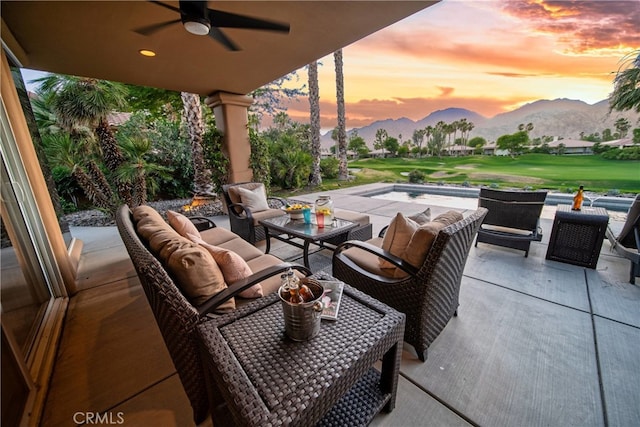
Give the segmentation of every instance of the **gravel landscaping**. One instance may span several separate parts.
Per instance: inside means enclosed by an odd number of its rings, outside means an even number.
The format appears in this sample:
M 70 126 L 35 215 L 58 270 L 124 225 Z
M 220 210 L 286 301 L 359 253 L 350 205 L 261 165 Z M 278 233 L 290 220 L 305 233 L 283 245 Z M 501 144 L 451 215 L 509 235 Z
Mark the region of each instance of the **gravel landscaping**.
M 222 207 L 222 202 L 218 199 L 207 204 L 194 207 L 187 212 L 182 208 L 192 202 L 191 199 L 176 199 L 172 200 L 166 200 L 147 203 L 160 212 L 162 216 L 166 218 L 166 211 L 171 210 L 190 216 L 203 216 L 210 217 L 224 214 Z M 61 222 L 66 221 L 69 226 L 81 226 L 85 227 L 94 226 L 115 226 L 115 220 L 100 210 L 85 210 L 64 215 L 61 219 Z

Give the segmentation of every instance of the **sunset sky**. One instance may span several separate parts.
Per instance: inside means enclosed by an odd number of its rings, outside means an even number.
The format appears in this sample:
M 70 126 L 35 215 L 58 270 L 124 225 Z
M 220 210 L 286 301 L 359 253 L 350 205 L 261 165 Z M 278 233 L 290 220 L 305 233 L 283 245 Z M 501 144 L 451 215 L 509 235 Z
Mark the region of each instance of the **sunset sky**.
M 533 0 L 527 1 L 445 0 L 343 49 L 347 128 L 361 127 L 377 120 L 406 117 L 416 121 L 437 110 L 452 107 L 465 108 L 489 117 L 539 99 L 569 98 L 582 100 L 592 104 L 607 98 L 612 89 L 613 73 L 619 68 L 622 57 L 640 47 L 640 1 L 559 1 Z M 336 120 L 334 56 L 330 55 L 321 60 L 319 78 L 322 124 L 323 130 L 334 128 Z M 308 123 L 309 109 L 307 99 L 291 104 L 287 113 L 295 120 Z M 306 70 L 299 70 L 300 84 L 307 81 Z

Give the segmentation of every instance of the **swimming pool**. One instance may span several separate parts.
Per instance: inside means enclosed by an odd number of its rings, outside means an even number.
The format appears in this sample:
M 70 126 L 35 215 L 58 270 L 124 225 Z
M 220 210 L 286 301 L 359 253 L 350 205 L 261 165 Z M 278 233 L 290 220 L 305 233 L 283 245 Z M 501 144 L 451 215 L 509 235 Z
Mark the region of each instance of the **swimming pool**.
M 397 184 L 359 195 L 379 199 L 408 202 L 429 205 L 429 204 L 462 209 L 476 209 L 479 192 L 478 188 L 402 184 Z M 585 206 L 603 207 L 607 210 L 626 213 L 633 202 L 633 198 L 592 195 L 587 195 L 585 199 Z M 573 194 L 567 194 L 548 192 L 544 205 L 554 206 L 561 204 L 572 204 Z

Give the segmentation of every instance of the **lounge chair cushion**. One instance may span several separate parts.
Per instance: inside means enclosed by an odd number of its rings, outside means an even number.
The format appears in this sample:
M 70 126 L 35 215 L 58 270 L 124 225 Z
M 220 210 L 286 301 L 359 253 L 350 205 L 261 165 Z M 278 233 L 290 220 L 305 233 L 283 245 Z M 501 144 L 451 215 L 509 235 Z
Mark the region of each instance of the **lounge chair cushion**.
M 431 221 L 431 211 L 429 207 L 422 212 L 416 213 L 418 214 L 411 215 L 408 217 L 420 225 L 426 224 L 427 223 Z
M 238 188 L 237 191 L 240 196 L 241 202 L 245 207 L 253 212 L 258 212 L 268 210 L 269 206 L 267 200 L 264 185 L 261 185 L 254 189 Z
M 200 238 L 200 233 L 192 222 L 184 215 L 169 209 L 166 213 L 169 223 L 174 230 L 179 234 L 184 237 L 188 238 L 188 234 L 194 235 Z
M 241 256 L 236 253 L 224 248 L 209 244 L 196 235 L 190 234 L 188 236 L 191 241 L 198 244 L 207 250 L 211 254 L 222 273 L 224 277 L 224 281 L 228 284 L 232 284 L 253 274 L 253 272 L 245 260 Z M 240 293 L 239 296 L 245 298 L 258 298 L 263 296 L 263 291 L 260 283 L 258 283 Z
M 459 221 L 463 219 L 463 215 L 456 211 L 451 210 L 438 216 L 434 220 L 421 225 L 412 236 L 410 241 L 406 247 L 404 252 L 400 257 L 410 264 L 418 268 L 423 264 L 434 240 L 440 231 L 447 226 Z M 395 273 L 404 275 L 405 273 L 400 270 Z
M 286 211 L 279 209 L 270 208 L 265 210 L 256 212 L 252 211 L 252 214 L 255 226 L 259 226 L 259 221 L 262 220 L 276 217 L 286 215 Z
M 170 256 L 167 263 L 167 269 L 174 278 L 184 294 L 196 305 L 202 304 L 216 294 L 227 288 L 222 272 L 209 252 L 198 244 L 189 242 L 189 244 L 176 249 Z M 217 311 L 223 312 L 235 309 L 235 299 L 230 299 L 219 307 Z
M 260 187 L 264 188 L 264 184 L 256 182 L 248 182 L 244 183 L 235 185 L 229 187 L 228 191 L 229 197 L 232 203 L 242 203 L 242 201 L 239 190 L 241 188 L 247 189 L 249 190 L 253 190 Z
M 417 222 L 404 216 L 401 212 L 398 212 L 396 216 L 391 222 L 384 236 L 382 244 L 382 249 L 389 252 L 394 255 L 399 257 L 403 256 L 406 248 L 410 241 L 412 236 L 419 226 Z M 395 269 L 394 265 L 381 258 L 379 259 L 380 267 L 382 268 Z

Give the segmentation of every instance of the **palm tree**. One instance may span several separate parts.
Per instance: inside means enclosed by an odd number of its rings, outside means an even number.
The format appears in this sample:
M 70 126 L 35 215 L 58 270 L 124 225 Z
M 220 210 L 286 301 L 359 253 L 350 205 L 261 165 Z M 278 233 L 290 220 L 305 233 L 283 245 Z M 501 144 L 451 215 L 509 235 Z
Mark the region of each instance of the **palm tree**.
M 619 136 L 619 138 L 624 138 L 627 134 L 627 133 L 631 126 L 629 122 L 626 118 L 618 118 L 614 124 L 615 127 L 618 132 Z
M 153 178 L 158 177 L 169 179 L 171 170 L 167 167 L 146 161 L 146 155 L 150 152 L 152 145 L 149 139 L 141 138 L 128 138 L 121 142 L 121 146 L 129 161 L 120 167 L 117 172 L 117 176 L 123 181 L 132 183 L 133 187 L 133 207 L 146 204 L 148 192 L 153 195 L 158 189 L 158 182 Z
M 339 160 L 338 177 L 339 180 L 348 180 L 347 149 L 346 131 L 345 116 L 344 87 L 343 62 L 342 48 L 334 52 L 334 57 L 336 80 L 337 117 L 338 123 L 338 156 Z
M 430 139 L 433 133 L 434 128 L 430 125 L 424 128 L 424 133 L 426 140 L 426 144 L 428 153 L 429 155 Z
M 412 139 L 413 143 L 418 149 L 418 157 L 421 157 L 420 154 L 425 135 L 425 129 L 417 129 L 413 131 Z
M 194 169 L 194 196 L 215 196 L 211 176 L 211 170 L 206 167 L 203 151 L 204 129 L 200 99 L 199 95 L 186 92 L 180 92 L 184 107 L 183 114 L 192 151 L 192 161 Z
M 384 148 L 384 143 L 388 137 L 388 132 L 384 129 L 380 128 L 376 130 L 374 144 L 374 149 L 378 150 L 382 149 L 382 154 L 384 158 L 385 153 Z
M 107 115 L 116 110 L 125 108 L 127 91 L 125 86 L 119 83 L 102 80 L 72 76 L 52 74 L 35 80 L 40 84 L 40 90 L 51 97 L 50 101 L 54 111 L 62 127 L 73 135 L 75 130 L 82 126 L 90 127 L 97 136 L 105 166 L 111 173 L 115 173 L 125 160 L 107 120 Z M 119 195 L 126 204 L 132 203 L 130 184 L 116 180 Z M 97 169 L 93 168 L 93 173 L 98 173 Z
M 614 89 L 609 98 L 610 110 L 624 111 L 633 109 L 640 114 L 640 48 L 623 57 L 621 66 L 616 74 L 614 81 Z
M 86 163 L 87 155 L 82 144 L 78 144 L 69 134 L 63 133 L 45 134 L 42 137 L 48 159 L 54 164 L 66 167 L 70 170 L 73 177 L 90 201 L 97 207 L 106 211 L 113 212 L 116 207 L 113 202 L 113 195 L 109 185 L 105 185 L 99 178 L 97 181 L 93 171 L 86 171 L 84 164 Z M 95 161 L 89 164 L 95 165 Z
M 310 110 L 311 140 L 312 167 L 310 179 L 310 185 L 314 186 L 318 186 L 322 184 L 322 179 L 320 171 L 321 150 L 320 139 L 320 115 L 319 94 L 318 71 L 318 65 L 317 61 L 313 61 L 308 65 L 309 95 Z

